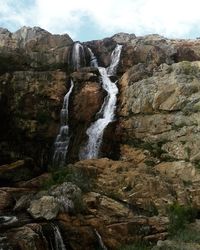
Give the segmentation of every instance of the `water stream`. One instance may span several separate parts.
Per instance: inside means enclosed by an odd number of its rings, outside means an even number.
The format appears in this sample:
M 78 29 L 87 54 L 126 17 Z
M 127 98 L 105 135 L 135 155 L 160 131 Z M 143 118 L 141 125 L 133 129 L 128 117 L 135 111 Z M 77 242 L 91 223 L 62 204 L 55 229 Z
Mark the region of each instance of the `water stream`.
M 102 85 L 103 89 L 107 92 L 107 96 L 105 97 L 104 102 L 99 112 L 98 113 L 99 118 L 93 123 L 91 125 L 87 130 L 86 132 L 88 136 L 88 140 L 85 146 L 80 150 L 79 155 L 79 159 L 89 159 L 98 158 L 99 156 L 100 147 L 102 143 L 103 136 L 104 130 L 107 126 L 108 124 L 114 120 L 116 107 L 118 89 L 116 85 L 116 82 L 112 82 L 108 76 L 115 75 L 118 64 L 119 63 L 122 46 L 123 45 L 117 45 L 111 55 L 111 63 L 109 67 L 107 69 L 102 67 L 98 67 L 101 77 Z
M 66 94 L 64 98 L 63 104 L 60 115 L 60 129 L 54 144 L 54 148 L 53 163 L 54 166 L 63 166 L 65 163 L 66 156 L 69 144 L 70 138 L 68 122 L 68 116 L 69 110 L 68 112 L 69 106 L 69 99 L 73 89 L 74 85 L 73 81 L 71 79 L 71 85 L 69 90 Z
M 104 243 L 101 236 L 97 230 L 96 229 L 94 230 L 98 240 L 100 248 L 103 250 L 107 250 L 107 248 Z
M 90 55 L 90 66 L 93 67 L 98 67 L 98 62 L 96 57 L 90 48 L 88 46 L 88 50 Z
M 73 46 L 72 53 L 71 61 L 70 63 L 72 64 L 73 68 L 74 71 L 78 70 L 81 67 L 86 65 L 85 53 L 84 48 L 82 44 L 78 42 L 75 42 Z
M 54 230 L 55 244 L 55 250 L 66 250 L 66 248 L 63 241 L 62 236 L 61 234 L 58 226 L 54 224 L 52 224 L 53 230 Z

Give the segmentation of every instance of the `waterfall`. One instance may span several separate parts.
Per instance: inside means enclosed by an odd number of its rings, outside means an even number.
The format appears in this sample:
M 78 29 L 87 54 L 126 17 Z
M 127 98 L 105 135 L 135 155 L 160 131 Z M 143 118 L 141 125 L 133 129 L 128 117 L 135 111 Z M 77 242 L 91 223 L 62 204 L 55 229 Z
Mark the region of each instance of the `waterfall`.
M 98 119 L 93 123 L 91 125 L 87 130 L 86 133 L 88 136 L 88 141 L 84 147 L 80 150 L 79 154 L 79 158 L 82 159 L 87 159 L 98 158 L 99 154 L 100 147 L 102 142 L 104 130 L 107 126 L 108 124 L 114 120 L 116 106 L 118 89 L 116 85 L 116 82 L 112 82 L 109 77 L 108 74 L 110 75 L 114 75 L 116 71 L 118 63 L 119 63 L 122 46 L 123 45 L 117 45 L 111 56 L 111 62 L 110 66 L 106 69 L 102 67 L 98 67 L 101 77 L 102 82 L 102 86 L 107 93 L 107 95 L 101 108 L 98 114 L 101 117 Z
M 102 250 L 107 250 L 107 248 L 104 243 L 101 236 L 97 230 L 96 229 L 94 230 L 98 240 L 99 244 L 99 246 L 100 246 Z
M 15 216 L 0 216 L 0 225 L 9 225 L 18 221 L 17 217 Z
M 47 249 L 52 250 L 66 250 L 66 248 L 61 234 L 60 230 L 58 226 L 52 222 L 50 223 L 45 225 L 45 223 L 42 227 L 42 233 L 41 235 L 45 242 L 45 246 L 46 244 L 47 246 Z M 47 241 L 47 244 L 46 243 Z
M 90 48 L 88 46 L 88 50 L 90 55 L 90 66 L 93 67 L 98 67 L 98 64 L 96 56 L 94 54 Z
M 120 58 L 122 47 L 122 45 L 117 45 L 114 51 L 112 52 L 111 57 L 111 63 L 109 67 L 107 68 L 107 72 L 109 76 L 115 75 L 117 70 L 117 68 Z
M 62 236 L 61 234 L 58 226 L 54 224 L 52 224 L 53 232 L 54 230 L 55 244 L 55 250 L 66 250 L 66 248 L 63 241 Z
M 7 237 L 3 235 L 0 235 L 0 250 L 13 250 L 13 249 L 10 245 Z
M 70 139 L 68 121 L 68 115 L 69 101 L 70 95 L 72 92 L 74 85 L 73 81 L 71 79 L 71 85 L 69 90 L 66 94 L 64 98 L 63 104 L 60 115 L 60 129 L 54 144 L 53 167 L 54 166 L 63 166 L 65 163 L 66 156 Z
M 85 55 L 84 48 L 82 44 L 78 42 L 75 42 L 73 46 L 72 52 L 72 56 L 71 61 L 73 68 L 74 71 L 78 70 L 79 68 L 86 65 Z

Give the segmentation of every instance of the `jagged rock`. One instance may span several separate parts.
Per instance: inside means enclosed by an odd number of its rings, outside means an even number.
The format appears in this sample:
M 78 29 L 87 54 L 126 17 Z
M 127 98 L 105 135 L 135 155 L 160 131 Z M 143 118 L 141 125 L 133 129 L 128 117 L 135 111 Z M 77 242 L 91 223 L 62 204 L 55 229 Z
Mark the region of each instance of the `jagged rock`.
M 118 33 L 111 37 L 112 39 L 113 40 L 117 43 L 120 44 L 125 44 L 129 43 L 134 39 L 136 38 L 135 34 L 122 33 Z
M 150 77 L 136 82 L 132 82 L 131 77 L 124 75 L 121 84 L 123 88 L 121 95 L 121 108 L 120 112 L 121 120 L 119 127 L 123 128 L 122 137 L 124 141 L 128 141 L 139 145 L 154 152 L 154 154 L 164 159 L 168 158 L 182 160 L 194 160 L 196 156 L 198 158 L 198 147 L 199 149 L 198 114 L 199 78 L 199 62 L 181 62 L 170 66 L 164 65 Z M 141 144 L 145 141 L 145 146 Z
M 29 195 L 24 195 L 19 198 L 16 202 L 15 206 L 14 207 L 14 211 L 18 211 L 27 209 L 30 205 L 31 201 L 33 201 L 34 195 L 32 194 L 27 194 Z
M 168 234 L 167 207 L 174 203 L 200 209 L 199 189 L 200 191 L 199 152 L 199 100 L 200 62 L 179 62 L 185 60 L 189 61 L 200 60 L 200 40 L 170 40 L 158 35 L 150 35 L 142 37 L 121 33 L 99 41 L 93 41 L 83 44 L 89 46 L 97 57 L 99 65 L 106 67 L 110 62 L 110 56 L 117 43 L 123 44 L 121 58 L 116 79 L 123 75 L 119 82 L 119 94 L 117 114 L 118 121 L 108 126 L 103 138 L 106 145 L 103 150 L 109 157 L 114 151 L 116 161 L 105 159 L 76 162 L 72 167 L 76 178 L 83 178 L 78 185 L 88 184 L 89 190 L 82 198 L 81 190 L 73 183 L 64 183 L 47 191 L 32 193 L 42 185 L 43 177 L 23 182 L 25 172 L 17 170 L 8 176 L 0 169 L 0 174 L 4 179 L 16 182 L 18 187 L 29 187 L 29 189 L 9 188 L 0 190 L 1 201 L 0 208 L 3 210 L 13 206 L 13 199 L 17 200 L 15 210 L 21 212 L 27 209 L 34 218 L 57 219 L 61 227 L 64 238 L 70 249 L 95 249 L 99 246 L 97 231 L 101 236 L 103 241 L 109 249 L 116 249 L 122 244 L 140 239 L 152 241 L 164 240 Z M 32 28 L 24 27 L 13 34 L 4 29 L 0 29 L 0 101 L 1 109 L 0 118 L 2 122 L 0 128 L 0 164 L 8 163 L 27 157 L 32 157 L 38 165 L 46 168 L 50 161 L 51 150 L 60 122 L 59 115 L 64 95 L 69 87 L 69 77 L 73 77 L 74 87 L 69 105 L 69 125 L 71 136 L 67 160 L 71 162 L 77 161 L 79 150 L 86 138 L 86 129 L 96 118 L 96 113 L 100 110 L 104 96 L 99 80 L 99 73 L 96 68 L 86 67 L 71 74 L 71 68 L 68 64 L 71 52 L 72 40 L 67 36 L 52 35 L 48 32 L 36 27 Z M 33 226 L 28 229 L 16 229 L 15 234 L 25 240 L 20 246 L 23 249 L 35 249 L 32 238 L 38 240 L 39 227 Z M 160 242 L 157 247 L 170 247 L 174 242 Z M 108 141 L 113 141 L 113 136 L 115 141 L 111 148 L 106 146 Z M 189 249 L 197 246 L 187 243 L 185 246 Z M 83 211 L 78 209 L 84 205 Z M 30 177 L 28 172 L 25 179 Z
M 13 163 L 0 166 L 0 179 L 2 183 L 2 184 L 7 182 L 8 183 L 13 183 L 24 180 L 28 180 L 32 178 L 38 173 L 38 168 L 37 170 L 33 164 L 33 161 L 30 159 L 26 159 L 28 160 L 20 160 Z
M 59 205 L 55 198 L 52 196 L 44 196 L 38 200 L 34 200 L 30 203 L 30 207 L 29 207 L 28 211 L 35 219 L 40 218 L 46 218 L 44 219 L 50 220 L 56 217 L 59 211 Z
M 199 171 L 190 163 L 182 161 L 177 161 L 179 162 L 163 162 L 155 166 L 156 170 L 157 170 L 162 174 L 169 177 L 170 179 L 175 178 L 179 178 L 186 182 L 189 181 L 195 182 L 199 182 L 200 180 L 200 178 Z
M 79 187 L 69 182 L 64 182 L 64 183 L 53 188 L 49 190 L 49 193 L 56 199 L 60 206 L 60 211 L 71 212 L 81 209 L 82 208 L 78 207 L 82 205 L 82 193 Z
M 37 250 L 39 249 L 44 250 L 48 248 L 47 243 L 44 239 L 41 234 L 42 230 L 40 225 L 35 224 L 35 226 L 33 225 L 28 225 L 18 228 L 13 229 L 8 232 L 7 235 L 8 240 L 12 247 L 14 247 L 14 249 L 27 250 Z M 39 229 L 36 228 L 40 227 L 39 228 Z M 39 231 L 40 229 L 40 233 Z
M 43 174 L 42 174 L 34 178 L 27 181 L 19 182 L 16 184 L 16 187 L 33 188 L 31 189 L 41 189 L 44 185 L 44 183 L 48 182 L 50 180 L 51 176 L 49 173 L 45 173 Z
M 71 76 L 74 82 L 75 88 L 74 86 L 73 96 L 71 99 L 71 111 L 72 115 L 70 117 L 71 130 L 73 131 L 70 141 L 68 155 L 68 160 L 71 162 L 77 161 L 79 159 L 79 155 L 80 145 L 84 144 L 87 138 L 86 135 L 86 131 L 89 126 L 96 118 L 96 113 L 100 110 L 103 103 L 104 93 L 102 89 L 101 85 L 98 80 L 99 78 L 99 74 L 98 70 L 90 67 L 87 68 L 83 68 L 83 70 L 76 72 L 74 72 Z
M 98 63 L 99 66 L 108 67 L 110 63 L 110 56 L 112 52 L 116 45 L 116 41 L 113 40 L 115 39 L 110 38 L 106 38 L 102 40 L 97 40 L 91 41 L 84 43 L 90 48 L 91 48 L 96 57 L 97 57 Z
M 1 190 L 0 191 L 0 211 L 5 210 L 6 210 L 10 209 L 13 205 L 14 204 L 14 200 L 12 196 L 12 195 L 5 191 Z
M 58 212 L 75 213 L 83 210 L 82 192 L 77 186 L 69 182 L 65 182 L 60 185 L 54 186 L 47 191 L 41 191 L 35 194 L 25 195 L 18 200 L 17 201 L 14 210 L 18 211 L 26 209 L 34 218 L 44 218 L 50 220 L 57 216 Z
M 167 240 L 163 241 L 158 241 L 157 246 L 155 246 L 151 249 L 154 250 L 190 250 L 188 249 L 193 250 L 200 250 L 200 246 L 199 243 L 189 243 L 170 240 Z
M 65 73 L 60 71 L 43 72 L 23 71 L 18 72 L 7 73 L 0 76 L 0 91 L 1 95 L 0 100 L 0 105 L 4 111 L 0 116 L 0 118 L 6 122 L 1 124 L 0 129 L 1 140 L 0 147 L 2 149 L 0 153 L 2 164 L 9 161 L 13 161 L 18 158 L 18 155 L 26 156 L 27 155 L 35 160 L 38 166 L 45 166 L 49 160 L 49 155 L 58 130 L 59 124 L 60 123 L 59 114 L 68 83 L 67 78 Z
M 6 30 L 2 30 L 0 34 L 0 65 L 2 66 L 1 71 L 5 68 L 5 71 L 7 68 L 16 69 L 14 68 L 26 69 L 28 64 L 29 67 L 41 69 L 46 68 L 63 68 L 64 64 L 66 65 L 68 61 L 68 57 L 69 49 L 73 42 L 71 38 L 67 34 L 63 35 L 54 35 L 38 27 L 31 28 L 24 26 L 13 34 Z M 10 59 L 10 65 L 5 65 L 4 62 L 9 61 Z

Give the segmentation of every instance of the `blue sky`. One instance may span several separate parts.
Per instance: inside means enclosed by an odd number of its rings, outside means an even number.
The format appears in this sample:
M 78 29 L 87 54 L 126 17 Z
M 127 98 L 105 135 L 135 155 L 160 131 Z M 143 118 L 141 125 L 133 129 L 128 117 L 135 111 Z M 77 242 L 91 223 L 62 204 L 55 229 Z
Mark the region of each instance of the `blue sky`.
M 23 26 L 39 26 L 47 30 L 52 33 L 59 34 L 67 33 L 75 40 L 85 41 L 107 37 L 119 32 L 135 33 L 137 35 L 142 35 L 156 33 L 171 38 L 193 38 L 200 37 L 200 0 L 55 0 L 1 0 L 0 9 L 0 26 L 8 29 L 13 32 Z

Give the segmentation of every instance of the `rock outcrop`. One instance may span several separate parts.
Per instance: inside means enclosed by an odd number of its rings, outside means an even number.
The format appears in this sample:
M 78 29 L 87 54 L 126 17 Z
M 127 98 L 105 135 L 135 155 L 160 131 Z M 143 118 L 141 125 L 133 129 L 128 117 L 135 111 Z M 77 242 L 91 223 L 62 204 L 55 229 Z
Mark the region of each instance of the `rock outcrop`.
M 68 79 L 66 73 L 68 69 L 68 56 L 72 42 L 71 38 L 67 35 L 53 35 L 43 29 L 36 27 L 32 28 L 24 27 L 12 34 L 8 30 L 2 29 L 0 31 L 0 90 L 1 94 L 0 99 L 1 113 L 0 117 L 2 122 L 0 129 L 1 142 L 0 146 L 1 150 L 1 165 L 14 160 L 21 159 L 26 156 L 33 158 L 36 162 L 38 166 L 46 166 L 49 161 L 48 156 L 52 150 L 51 148 L 59 126 L 59 112 L 63 97 L 66 91 Z
M 5 29 L 0 28 L 0 120 L 0 199 L 0 247 L 19 249 L 48 249 L 51 245 L 56 249 L 57 239 L 69 249 L 77 250 L 84 249 L 102 249 L 104 245 L 109 249 L 117 249 L 122 245 L 131 244 L 139 240 L 146 241 L 156 245 L 151 249 L 172 249 L 177 243 L 177 239 L 167 239 L 170 232 L 170 222 L 169 208 L 177 203 L 181 208 L 190 207 L 197 211 L 195 219 L 199 218 L 200 204 L 199 194 L 200 186 L 200 141 L 200 40 L 171 40 L 158 35 L 152 35 L 137 37 L 133 34 L 120 33 L 99 41 L 84 42 L 85 56 L 84 67 L 74 69 L 70 63 L 74 43 L 68 35 L 53 35 L 39 27 L 31 28 L 24 27 L 13 34 Z M 111 54 L 117 43 L 123 45 L 120 61 L 116 76 L 112 77 L 113 81 L 117 80 L 119 91 L 115 121 L 107 127 L 103 135 L 102 155 L 113 159 L 107 158 L 79 161 L 79 152 L 87 138 L 86 130 L 97 117 L 106 95 L 102 88 L 98 69 L 90 66 L 90 56 L 86 45 L 94 52 L 100 66 L 106 67 L 110 64 Z M 69 129 L 70 141 L 66 161 L 66 167 L 55 169 L 49 173 L 43 173 L 50 168 L 54 141 L 59 130 L 60 114 L 63 98 L 70 86 L 70 78 L 75 84 L 69 100 Z M 183 242 L 183 249 L 199 249 L 197 243 Z

